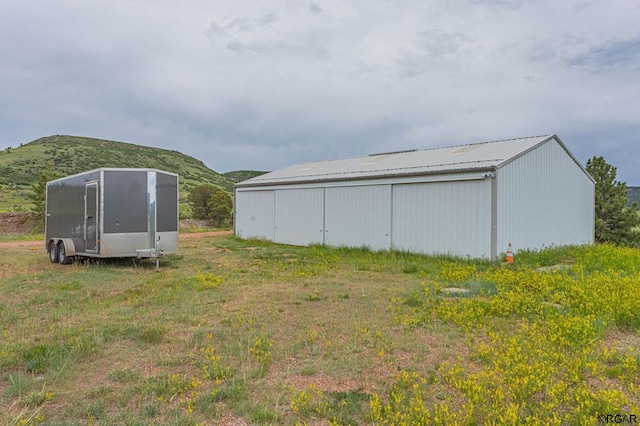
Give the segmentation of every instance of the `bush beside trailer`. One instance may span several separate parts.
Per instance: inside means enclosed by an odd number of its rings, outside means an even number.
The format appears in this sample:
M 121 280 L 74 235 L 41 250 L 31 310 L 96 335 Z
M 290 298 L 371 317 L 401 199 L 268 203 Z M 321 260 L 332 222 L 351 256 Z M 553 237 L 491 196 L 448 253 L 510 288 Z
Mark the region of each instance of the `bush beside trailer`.
M 179 206 L 178 174 L 152 169 L 101 168 L 53 180 L 46 184 L 45 246 L 51 261 L 63 264 L 69 263 L 76 257 L 99 258 L 156 258 L 178 251 Z

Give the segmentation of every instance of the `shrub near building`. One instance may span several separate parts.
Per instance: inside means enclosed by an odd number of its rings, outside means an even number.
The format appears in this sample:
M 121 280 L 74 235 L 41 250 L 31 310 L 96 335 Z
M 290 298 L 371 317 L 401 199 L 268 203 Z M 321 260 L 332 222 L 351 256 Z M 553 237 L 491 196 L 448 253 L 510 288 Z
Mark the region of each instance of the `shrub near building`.
M 231 197 L 223 190 L 215 185 L 205 184 L 193 188 L 188 197 L 188 201 L 192 208 L 194 219 L 207 220 L 211 222 L 214 226 L 219 227 L 229 225 L 232 213 L 233 205 Z

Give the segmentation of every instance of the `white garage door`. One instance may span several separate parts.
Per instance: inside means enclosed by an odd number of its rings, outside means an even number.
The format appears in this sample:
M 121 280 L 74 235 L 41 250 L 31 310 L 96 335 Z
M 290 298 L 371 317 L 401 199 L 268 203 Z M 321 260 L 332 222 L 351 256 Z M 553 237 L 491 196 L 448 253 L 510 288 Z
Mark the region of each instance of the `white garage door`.
M 392 229 L 393 235 L 392 245 L 395 249 L 434 254 L 448 254 L 461 256 L 484 257 L 491 257 L 491 179 L 477 180 L 393 185 Z
M 274 236 L 275 211 L 274 196 L 274 191 L 236 191 L 235 207 L 236 213 L 235 223 L 236 225 L 235 234 L 242 238 L 261 238 L 269 240 L 273 240 Z
M 366 246 L 374 250 L 388 250 L 391 245 L 391 185 L 375 185 L 371 186 L 361 186 L 326 188 L 325 197 L 325 241 L 326 245 L 357 247 Z
M 296 245 L 323 244 L 323 204 L 324 188 L 310 188 L 308 189 L 276 190 L 275 227 L 275 242 L 279 243 Z

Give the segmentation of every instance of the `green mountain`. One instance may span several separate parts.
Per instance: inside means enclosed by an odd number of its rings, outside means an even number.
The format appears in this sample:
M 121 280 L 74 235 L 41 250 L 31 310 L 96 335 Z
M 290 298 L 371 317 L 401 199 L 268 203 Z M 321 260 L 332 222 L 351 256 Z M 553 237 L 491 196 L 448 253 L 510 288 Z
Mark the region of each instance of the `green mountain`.
M 254 177 L 262 175 L 269 172 L 261 171 L 240 170 L 236 171 L 227 172 L 222 174 L 225 178 L 234 183 L 243 182 L 241 181 L 247 180 Z
M 176 151 L 142 146 L 134 144 L 76 136 L 56 135 L 38 139 L 20 146 L 0 151 L 0 211 L 29 210 L 30 206 L 27 196 L 31 185 L 38 179 L 38 171 L 45 168 L 47 162 L 51 162 L 54 171 L 62 177 L 102 167 L 127 168 L 154 168 L 179 174 L 180 178 L 180 202 L 186 206 L 186 197 L 192 187 L 207 183 L 216 185 L 227 191 L 232 193 L 234 182 L 210 169 L 201 161 Z
M 627 195 L 628 199 L 628 205 L 630 205 L 634 202 L 636 202 L 639 206 L 640 204 L 640 187 L 627 187 L 628 193 Z

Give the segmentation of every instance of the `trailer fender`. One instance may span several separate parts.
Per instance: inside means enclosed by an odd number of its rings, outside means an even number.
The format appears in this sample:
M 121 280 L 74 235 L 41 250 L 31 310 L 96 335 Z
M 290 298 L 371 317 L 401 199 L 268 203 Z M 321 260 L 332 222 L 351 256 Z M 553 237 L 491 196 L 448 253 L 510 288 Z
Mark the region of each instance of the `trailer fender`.
M 76 255 L 75 244 L 71 238 L 49 238 L 47 245 L 48 250 L 51 247 L 53 242 L 53 247 L 57 247 L 60 242 L 64 243 L 66 255 L 70 257 Z
M 67 257 L 75 256 L 76 254 L 75 245 L 72 239 L 70 238 L 61 238 L 61 240 L 65 246 L 66 253 Z

